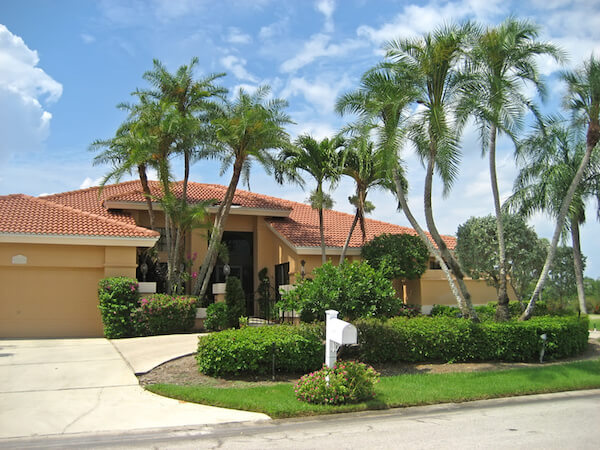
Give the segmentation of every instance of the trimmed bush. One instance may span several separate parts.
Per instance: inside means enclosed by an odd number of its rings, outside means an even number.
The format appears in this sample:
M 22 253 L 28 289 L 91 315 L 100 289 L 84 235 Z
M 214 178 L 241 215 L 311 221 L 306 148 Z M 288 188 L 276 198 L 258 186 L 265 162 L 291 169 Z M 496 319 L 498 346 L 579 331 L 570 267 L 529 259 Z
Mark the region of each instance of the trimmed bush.
M 197 360 L 199 371 L 210 376 L 218 376 L 228 374 L 265 374 L 272 372 L 273 355 L 275 355 L 275 370 L 279 372 L 294 373 L 305 373 L 321 366 L 324 357 L 323 334 L 322 326 L 312 325 L 293 326 L 289 325 L 259 327 L 246 327 L 239 329 L 232 329 L 200 337 L 198 345 Z
M 481 321 L 487 321 L 494 320 L 497 306 L 497 302 L 490 302 L 485 305 L 474 306 L 478 316 Z M 455 306 L 443 305 L 434 305 L 431 310 L 430 316 L 462 317 L 459 308 Z M 509 302 L 509 309 L 510 317 L 514 319 L 519 318 L 523 311 L 522 305 L 518 302 L 514 301 L 515 302 Z M 549 314 L 546 303 L 542 301 L 538 301 L 535 306 L 533 316 L 543 316 Z
M 245 294 L 241 282 L 237 277 L 229 276 L 226 282 L 225 302 L 227 306 L 227 323 L 228 327 L 235 328 L 239 328 L 239 318 L 245 314 Z
M 137 336 L 145 336 L 185 332 L 190 330 L 194 324 L 198 300 L 196 297 L 182 296 L 173 296 L 165 294 L 154 294 L 144 296 L 140 299 L 138 307 L 132 313 L 132 318 Z
M 299 282 L 294 289 L 283 295 L 283 300 L 276 305 L 281 309 L 288 311 L 294 310 L 301 311 L 301 320 L 305 322 L 320 321 L 325 319 L 325 310 L 332 309 L 339 311 L 341 318 L 347 318 L 351 320 L 362 317 L 391 317 L 398 314 L 402 306 L 401 300 L 395 297 L 395 291 L 390 280 L 386 278 L 381 270 L 376 270 L 364 262 L 345 263 L 340 266 L 334 266 L 329 262 L 313 271 L 313 280 L 306 279 Z
M 304 375 L 296 384 L 295 393 L 298 400 L 316 404 L 327 404 L 331 405 L 358 402 L 375 397 L 374 384 L 379 381 L 379 374 L 371 367 L 359 362 L 347 361 L 338 363 L 331 369 L 324 365 L 321 370 Z
M 135 330 L 131 315 L 133 311 L 138 305 L 138 283 L 136 279 L 124 277 L 113 277 L 100 280 L 98 290 L 99 306 L 104 328 L 104 336 L 108 338 L 115 338 L 130 337 L 135 335 Z
M 489 322 L 475 323 L 469 320 L 440 316 L 442 317 L 419 317 L 411 319 L 400 317 L 384 321 L 371 319 L 355 322 L 359 333 L 359 354 L 361 360 L 369 363 L 441 361 L 446 362 L 473 361 L 501 361 L 526 362 L 537 361 L 542 347 L 541 335 L 545 333 L 548 337 L 546 344 L 545 359 L 550 360 L 576 355 L 585 350 L 588 340 L 588 321 L 586 317 L 580 319 L 574 316 L 568 317 L 535 317 L 528 321 Z
M 207 310 L 207 316 L 204 323 L 205 328 L 210 331 L 219 331 L 223 330 L 227 328 L 228 320 L 228 314 L 227 312 L 228 308 L 226 304 L 221 302 L 208 305 Z

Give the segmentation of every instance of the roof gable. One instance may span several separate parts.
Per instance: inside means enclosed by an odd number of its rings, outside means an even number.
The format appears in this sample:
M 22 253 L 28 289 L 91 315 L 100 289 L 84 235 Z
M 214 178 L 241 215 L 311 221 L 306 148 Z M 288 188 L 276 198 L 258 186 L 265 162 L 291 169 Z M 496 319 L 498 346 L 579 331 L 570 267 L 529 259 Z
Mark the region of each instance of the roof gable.
M 22 194 L 0 196 L 0 233 L 9 234 L 80 236 L 92 236 L 150 238 L 156 238 L 159 233 L 135 225 L 60 204 L 41 198 L 32 197 Z

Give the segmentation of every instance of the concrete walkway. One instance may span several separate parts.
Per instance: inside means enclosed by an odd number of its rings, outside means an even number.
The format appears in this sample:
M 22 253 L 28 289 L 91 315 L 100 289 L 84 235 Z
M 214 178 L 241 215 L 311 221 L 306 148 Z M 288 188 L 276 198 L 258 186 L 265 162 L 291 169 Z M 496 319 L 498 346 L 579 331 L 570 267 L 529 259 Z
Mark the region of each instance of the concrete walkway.
M 125 431 L 141 429 L 269 420 L 268 416 L 262 414 L 231 410 L 177 401 L 152 394 L 141 388 L 130 367 L 107 339 L 92 339 L 0 340 L 0 440 L 9 438 L 105 431 Z M 129 353 L 138 356 L 131 358 L 138 367 L 148 367 L 151 358 L 140 358 L 150 350 L 138 349 Z M 157 341 L 147 341 L 150 347 L 159 352 Z
M 176 334 L 174 335 L 169 335 L 116 339 L 110 341 L 125 360 L 129 364 L 136 375 L 143 374 L 148 372 L 159 365 L 174 359 L 192 354 L 197 351 L 198 337 L 205 334 Z

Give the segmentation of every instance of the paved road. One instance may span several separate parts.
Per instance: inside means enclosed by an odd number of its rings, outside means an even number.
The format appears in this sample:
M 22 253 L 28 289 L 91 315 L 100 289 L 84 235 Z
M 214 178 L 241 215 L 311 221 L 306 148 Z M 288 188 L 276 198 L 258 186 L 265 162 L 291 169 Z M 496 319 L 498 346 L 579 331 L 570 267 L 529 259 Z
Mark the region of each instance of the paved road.
M 209 448 L 232 449 L 359 449 L 473 449 L 575 449 L 582 450 L 599 448 L 596 432 L 600 417 L 600 390 L 583 391 L 492 400 L 364 413 L 326 416 L 301 420 L 281 420 L 262 423 L 158 430 L 124 434 L 101 434 L 51 438 L 43 440 L 25 440 L 9 443 L 20 448 L 119 448 L 202 449 Z

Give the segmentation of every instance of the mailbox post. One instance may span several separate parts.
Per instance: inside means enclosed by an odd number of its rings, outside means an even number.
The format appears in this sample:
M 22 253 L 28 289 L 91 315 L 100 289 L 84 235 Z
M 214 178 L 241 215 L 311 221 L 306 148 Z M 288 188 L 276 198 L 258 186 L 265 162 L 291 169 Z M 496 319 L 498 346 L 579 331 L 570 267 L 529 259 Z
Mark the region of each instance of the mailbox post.
M 330 368 L 334 367 L 337 357 L 337 352 L 340 346 L 346 344 L 357 344 L 357 329 L 351 324 L 337 318 L 338 314 L 338 311 L 332 310 L 328 310 L 325 312 L 326 316 L 326 337 L 325 364 Z

